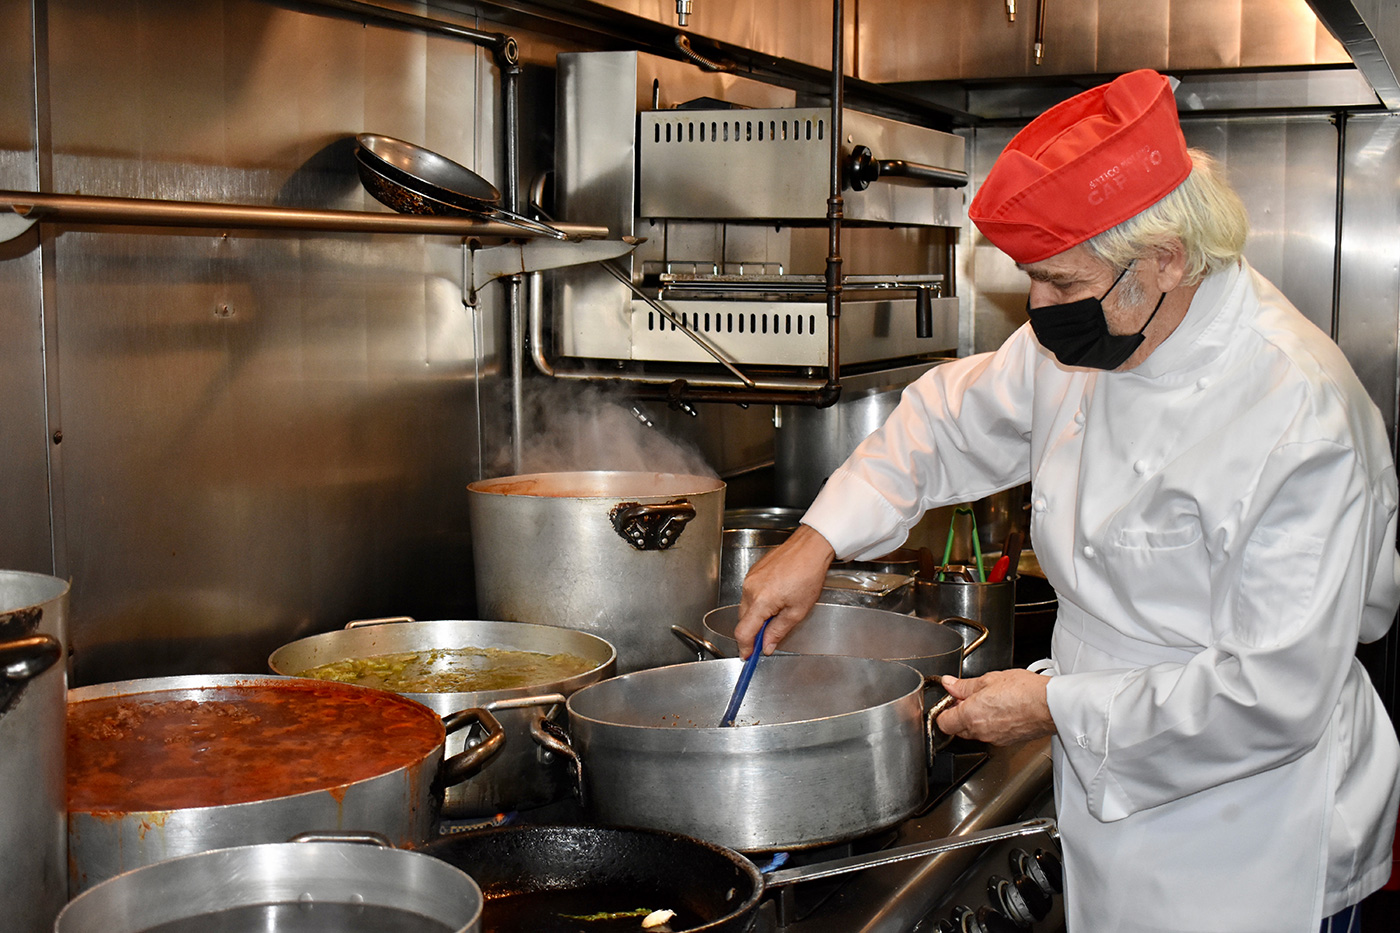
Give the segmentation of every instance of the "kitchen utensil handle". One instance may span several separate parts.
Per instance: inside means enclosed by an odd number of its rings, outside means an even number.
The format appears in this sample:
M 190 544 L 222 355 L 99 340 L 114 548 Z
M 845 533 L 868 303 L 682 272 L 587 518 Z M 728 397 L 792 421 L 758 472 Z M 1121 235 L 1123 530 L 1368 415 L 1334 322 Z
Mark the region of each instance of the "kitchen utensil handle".
M 768 625 L 775 616 L 770 616 L 764 622 L 757 633 L 749 659 L 745 661 L 731 697 L 720 723 L 722 727 L 733 726 L 739 709 L 746 694 L 751 680 L 762 652 L 764 636 Z
M 385 624 L 406 623 L 411 623 L 416 621 L 413 617 L 405 616 L 395 616 L 393 617 L 385 617 L 355 620 L 350 622 L 345 625 L 346 630 Z
M 703 660 L 705 655 L 709 654 L 713 658 L 718 659 L 726 657 L 713 643 L 696 635 L 683 627 L 676 625 L 671 625 L 671 633 L 687 647 L 696 652 L 699 660 Z
M 649 503 L 627 502 L 619 503 L 609 511 L 609 518 L 617 533 L 636 550 L 664 550 L 672 546 L 679 538 L 686 524 L 696 517 L 696 509 L 684 498 L 665 503 Z
M 54 665 L 63 656 L 63 646 L 58 640 L 46 634 L 40 634 L 0 643 L 0 680 L 16 683 L 33 679 Z
M 777 871 L 765 877 L 765 887 L 772 888 L 829 877 L 917 858 L 926 857 L 964 848 L 979 846 L 1043 832 L 1054 838 L 1058 836 L 1057 824 L 1053 818 L 1037 818 L 1020 823 L 899 847 Z
M 451 734 L 479 723 L 487 733 L 481 742 L 442 762 L 433 785 L 435 792 L 460 783 L 475 774 L 504 746 L 506 738 L 503 728 L 491 712 L 482 708 L 469 708 L 448 715 L 442 719 L 447 732 Z

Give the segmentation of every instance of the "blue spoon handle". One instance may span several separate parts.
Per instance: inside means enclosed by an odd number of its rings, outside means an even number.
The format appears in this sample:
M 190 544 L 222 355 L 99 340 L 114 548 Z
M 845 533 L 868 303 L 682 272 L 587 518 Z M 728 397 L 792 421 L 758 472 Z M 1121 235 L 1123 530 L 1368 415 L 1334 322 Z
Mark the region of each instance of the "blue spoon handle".
M 764 635 L 767 627 L 774 617 L 770 616 L 762 625 L 756 636 L 752 653 L 744 664 L 720 724 L 723 727 L 733 726 L 738 712 L 748 688 L 762 651 Z

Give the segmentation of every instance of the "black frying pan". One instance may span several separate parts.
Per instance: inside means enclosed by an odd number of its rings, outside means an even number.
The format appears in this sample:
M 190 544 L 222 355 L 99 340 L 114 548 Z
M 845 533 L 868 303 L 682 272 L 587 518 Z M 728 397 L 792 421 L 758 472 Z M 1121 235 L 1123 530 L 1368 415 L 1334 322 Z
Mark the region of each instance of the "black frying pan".
M 358 134 L 355 154 L 359 176 L 367 191 L 378 200 L 398 212 L 442 216 L 472 216 L 493 220 L 563 240 L 568 236 L 555 228 L 500 208 L 500 192 L 483 177 L 454 161 L 405 141 L 376 134 Z
M 482 933 L 604 933 L 641 931 L 641 917 L 583 921 L 568 918 L 606 913 L 626 913 L 640 909 L 677 911 L 668 929 L 712 933 L 741 933 L 751 928 L 764 887 L 760 874 L 750 861 L 734 851 L 685 836 L 652 830 L 583 826 L 528 825 L 438 838 L 420 850 L 464 870 L 479 884 L 485 898 Z

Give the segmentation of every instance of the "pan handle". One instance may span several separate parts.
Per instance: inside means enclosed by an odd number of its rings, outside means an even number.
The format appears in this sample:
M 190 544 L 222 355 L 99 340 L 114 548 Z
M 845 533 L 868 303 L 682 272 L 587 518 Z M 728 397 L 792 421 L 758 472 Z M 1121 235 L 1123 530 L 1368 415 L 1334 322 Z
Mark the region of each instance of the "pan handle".
M 344 626 L 347 630 L 384 624 L 399 623 L 411 623 L 417 621 L 413 618 L 408 616 L 397 616 L 393 617 L 385 617 L 355 620 L 348 623 Z
M 352 843 L 372 845 L 392 849 L 396 847 L 385 835 L 375 832 L 345 832 L 323 831 L 307 831 L 295 835 L 287 841 L 292 843 L 323 842 Z
M 717 646 L 705 639 L 698 636 L 681 626 L 671 625 L 671 633 L 690 649 L 696 652 L 698 660 L 704 660 L 706 653 L 717 660 L 726 657 Z
M 1051 818 L 1036 818 L 1024 822 L 885 850 L 776 871 L 765 877 L 765 888 L 772 888 L 834 876 L 911 859 L 931 856 L 958 849 L 984 845 L 1013 838 L 1045 832 L 1053 838 L 1059 836 L 1056 821 Z
M 980 634 L 964 647 L 962 655 L 964 660 L 985 642 L 989 636 L 989 630 L 983 625 L 973 620 L 962 617 L 949 617 L 939 620 L 939 624 L 947 624 L 951 623 L 956 627 L 962 627 L 971 628 Z
M 586 800 L 584 771 L 580 755 L 572 747 L 568 734 L 557 724 L 543 717 L 539 717 L 530 723 L 529 732 L 535 742 L 547 751 L 560 755 L 569 761 L 575 781 L 574 793 L 576 798 L 582 806 Z
M 63 655 L 63 645 L 56 639 L 46 634 L 39 634 L 0 643 L 0 682 L 18 683 L 35 678 L 54 665 Z
M 481 742 L 442 762 L 432 785 L 435 793 L 460 783 L 475 774 L 504 746 L 506 738 L 503 728 L 491 712 L 482 708 L 469 708 L 450 714 L 442 719 L 448 735 L 480 723 L 487 735 Z
M 537 706 L 555 706 L 566 703 L 566 698 L 563 694 L 556 694 L 537 695 L 496 700 L 486 704 L 485 709 L 492 712 L 503 710 L 519 709 Z
M 666 550 L 676 542 L 687 524 L 696 517 L 696 510 L 688 500 L 682 498 L 663 503 L 620 502 L 609 511 L 609 518 L 618 535 L 636 550 Z

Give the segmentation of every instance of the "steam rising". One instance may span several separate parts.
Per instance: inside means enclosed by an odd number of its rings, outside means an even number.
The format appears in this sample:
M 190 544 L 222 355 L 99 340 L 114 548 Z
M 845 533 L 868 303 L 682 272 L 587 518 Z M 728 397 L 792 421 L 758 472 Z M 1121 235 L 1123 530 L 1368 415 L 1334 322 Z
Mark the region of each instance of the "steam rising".
M 521 473 L 605 470 L 618 471 L 670 472 L 714 477 L 718 476 L 696 446 L 663 434 L 663 420 L 644 410 L 643 414 L 655 423 L 650 428 L 634 411 L 631 401 L 612 399 L 596 388 L 573 389 L 553 383 L 538 387 L 526 400 Z

